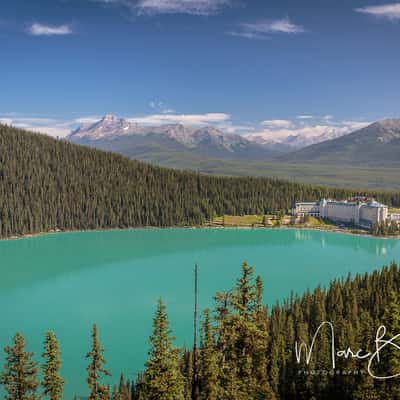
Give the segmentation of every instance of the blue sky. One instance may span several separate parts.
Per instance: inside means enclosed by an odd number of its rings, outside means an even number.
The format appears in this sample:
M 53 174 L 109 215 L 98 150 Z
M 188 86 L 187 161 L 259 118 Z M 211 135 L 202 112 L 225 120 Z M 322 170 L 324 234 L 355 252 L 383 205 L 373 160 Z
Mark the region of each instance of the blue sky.
M 400 3 L 361 0 L 107 0 L 0 0 L 0 121 L 16 125 L 43 130 L 51 134 L 63 135 L 78 123 L 91 121 L 106 113 L 113 113 L 143 123 L 184 122 L 190 124 L 214 124 L 227 131 L 239 133 L 257 132 L 284 134 L 284 132 L 325 127 L 352 129 L 364 123 L 386 117 L 400 117 Z

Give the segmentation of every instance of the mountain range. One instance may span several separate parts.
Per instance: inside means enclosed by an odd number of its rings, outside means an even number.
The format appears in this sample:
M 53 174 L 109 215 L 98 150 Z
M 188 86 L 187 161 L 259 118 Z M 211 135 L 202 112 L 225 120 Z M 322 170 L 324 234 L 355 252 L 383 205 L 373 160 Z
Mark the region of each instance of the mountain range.
M 92 124 L 81 126 L 70 134 L 66 139 L 72 142 L 119 153 L 132 158 L 142 158 L 152 152 L 164 153 L 166 155 L 177 152 L 206 157 L 228 160 L 236 159 L 241 160 L 258 159 L 256 160 L 270 159 L 278 153 L 269 147 L 252 141 L 242 136 L 234 134 L 227 134 L 211 126 L 196 128 L 185 126 L 181 124 L 169 124 L 158 126 L 141 126 L 112 115 L 106 115 L 100 120 Z
M 366 127 L 336 139 L 327 141 L 312 145 L 286 155 L 279 157 L 279 161 L 292 162 L 300 162 L 362 166 L 385 166 L 387 167 L 400 166 L 400 119 L 386 119 L 374 123 Z
M 360 167 L 373 166 L 396 167 L 400 165 L 400 119 L 388 119 L 379 121 L 351 133 L 333 129 L 323 129 L 316 135 L 290 135 L 280 140 L 272 139 L 267 135 L 241 135 L 225 133 L 214 127 L 208 126 L 198 128 L 177 124 L 169 124 L 158 126 L 143 126 L 112 115 L 106 115 L 97 122 L 80 126 L 67 137 L 67 141 L 118 153 L 128 157 L 170 166 L 180 167 L 178 160 L 185 159 L 185 167 L 190 169 L 205 160 L 252 162 L 259 161 L 270 161 L 276 163 L 292 163 L 348 165 Z

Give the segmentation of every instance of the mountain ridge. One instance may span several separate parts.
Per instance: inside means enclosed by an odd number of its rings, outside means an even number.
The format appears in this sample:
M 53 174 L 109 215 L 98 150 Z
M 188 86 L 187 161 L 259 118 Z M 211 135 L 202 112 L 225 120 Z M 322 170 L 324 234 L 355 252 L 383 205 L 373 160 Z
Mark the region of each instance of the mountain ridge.
M 367 126 L 349 133 L 340 132 L 334 129 L 326 131 L 326 127 L 322 126 L 318 135 L 307 139 L 310 145 L 299 149 L 299 143 L 307 144 L 306 140 L 295 134 L 286 138 L 286 142 L 269 140 L 268 136 L 244 135 L 225 133 L 214 126 L 192 127 L 177 123 L 154 126 L 140 125 L 109 114 L 98 121 L 79 127 L 67 137 L 68 141 L 108 151 L 116 152 L 128 157 L 153 162 L 182 157 L 188 159 L 201 158 L 210 162 L 214 160 L 234 160 L 242 162 L 267 161 L 281 163 L 354 166 L 359 167 L 381 167 L 390 168 L 400 166 L 400 119 L 387 119 L 375 122 Z M 329 139 L 320 142 L 322 138 Z
M 137 148 L 156 147 L 167 152 L 176 151 L 226 159 L 249 159 L 268 160 L 281 153 L 254 142 L 240 135 L 229 133 L 225 133 L 213 126 L 191 127 L 180 124 L 168 124 L 157 126 L 146 126 L 135 124 L 123 119 L 108 114 L 99 121 L 92 124 L 82 126 L 73 131 L 66 139 L 71 142 L 105 150 L 115 151 L 132 158 L 131 152 L 127 149 L 133 149 L 137 154 Z
M 391 118 L 378 121 L 342 137 L 310 146 L 280 157 L 278 159 L 279 161 L 292 162 L 317 162 L 321 163 L 366 166 L 389 166 L 400 165 L 400 119 Z

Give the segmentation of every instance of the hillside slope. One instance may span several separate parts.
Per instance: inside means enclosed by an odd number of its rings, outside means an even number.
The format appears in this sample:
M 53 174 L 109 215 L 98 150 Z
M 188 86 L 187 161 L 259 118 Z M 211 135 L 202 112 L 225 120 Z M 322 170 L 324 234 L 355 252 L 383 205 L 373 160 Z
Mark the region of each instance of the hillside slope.
M 336 139 L 327 141 L 307 147 L 298 151 L 280 157 L 279 160 L 289 162 L 315 162 L 342 165 L 392 167 L 400 167 L 400 119 L 387 119 L 372 124 L 362 129 Z
M 231 178 L 213 177 L 152 166 L 144 163 L 130 160 L 122 156 L 92 149 L 6 126 L 0 125 L 0 236 L 4 237 L 59 229 L 63 230 L 155 226 L 163 227 L 201 224 L 215 215 L 228 214 L 258 214 L 291 207 L 296 200 L 336 197 L 341 198 L 353 194 L 350 190 L 332 189 L 308 186 L 272 179 L 250 178 Z M 400 203 L 400 193 L 377 193 L 377 199 L 398 207 Z

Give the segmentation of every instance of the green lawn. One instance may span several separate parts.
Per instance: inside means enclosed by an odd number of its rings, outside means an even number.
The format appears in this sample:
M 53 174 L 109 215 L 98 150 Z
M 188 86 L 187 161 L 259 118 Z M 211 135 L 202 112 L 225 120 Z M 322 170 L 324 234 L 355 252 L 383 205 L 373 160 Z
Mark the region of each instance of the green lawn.
M 263 220 L 263 216 L 261 215 L 253 215 L 235 216 L 225 215 L 224 217 L 220 216 L 214 218 L 213 222 L 215 223 L 222 224 L 224 220 L 226 225 L 235 225 L 242 226 L 251 225 L 262 224 Z

